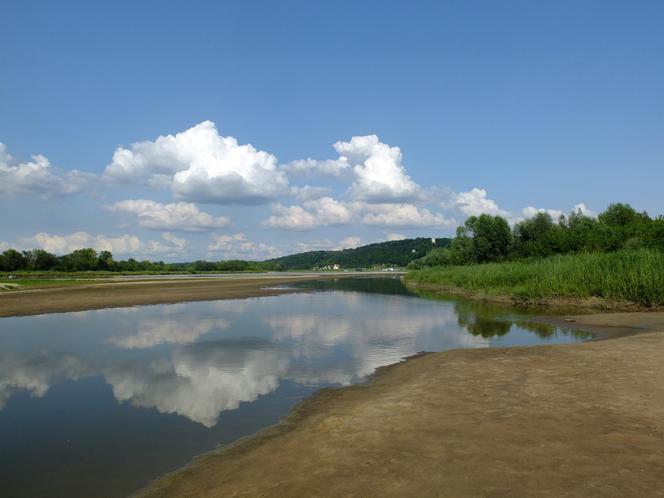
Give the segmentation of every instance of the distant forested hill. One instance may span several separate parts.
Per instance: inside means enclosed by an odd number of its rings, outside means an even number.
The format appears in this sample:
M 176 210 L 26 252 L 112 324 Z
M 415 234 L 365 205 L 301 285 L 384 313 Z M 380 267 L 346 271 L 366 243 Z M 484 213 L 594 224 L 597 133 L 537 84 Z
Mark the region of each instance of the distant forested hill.
M 452 239 L 438 238 L 434 244 L 430 238 L 416 238 L 372 244 L 356 248 L 336 251 L 315 251 L 291 255 L 266 261 L 224 260 L 215 262 L 200 260 L 191 262 L 173 263 L 155 262 L 147 260 L 139 261 L 132 259 L 116 261 L 110 251 L 100 251 L 90 248 L 79 249 L 67 254 L 58 256 L 41 249 L 20 252 L 12 248 L 0 253 L 0 272 L 61 272 L 65 273 L 80 272 L 177 273 L 267 271 L 320 268 L 337 264 L 347 269 L 372 267 L 376 265 L 404 267 L 414 260 L 422 257 L 435 248 L 446 248 Z
M 272 263 L 285 270 L 300 269 L 308 269 L 337 264 L 344 268 L 365 268 L 377 265 L 392 266 L 405 266 L 413 260 L 422 257 L 433 248 L 449 246 L 450 238 L 441 238 L 435 239 L 435 245 L 430 238 L 416 238 L 370 244 L 358 248 L 333 251 L 313 251 L 286 256 L 269 260 L 265 263 Z

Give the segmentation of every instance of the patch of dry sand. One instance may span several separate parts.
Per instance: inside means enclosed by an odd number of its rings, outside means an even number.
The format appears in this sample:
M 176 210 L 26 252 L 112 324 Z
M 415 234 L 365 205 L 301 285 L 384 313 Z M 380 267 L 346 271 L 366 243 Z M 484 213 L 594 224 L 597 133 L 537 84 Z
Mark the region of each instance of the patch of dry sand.
M 239 276 L 216 278 L 144 280 L 138 281 L 120 281 L 13 291 L 0 294 L 0 317 L 19 316 L 98 309 L 112 307 L 125 307 L 138 305 L 161 304 L 196 301 L 243 298 L 282 294 L 293 290 L 266 287 L 310 279 L 336 278 L 350 276 L 352 274 L 333 274 L 327 275 Z

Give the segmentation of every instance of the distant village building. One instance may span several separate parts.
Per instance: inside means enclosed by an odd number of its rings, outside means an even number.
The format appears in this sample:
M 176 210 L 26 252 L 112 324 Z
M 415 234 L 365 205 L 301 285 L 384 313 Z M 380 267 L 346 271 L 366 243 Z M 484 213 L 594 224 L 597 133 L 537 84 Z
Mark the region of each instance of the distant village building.
M 335 265 L 328 265 L 320 267 L 314 267 L 314 269 L 327 270 L 340 270 L 342 269 L 341 265 L 337 264 L 333 264 Z

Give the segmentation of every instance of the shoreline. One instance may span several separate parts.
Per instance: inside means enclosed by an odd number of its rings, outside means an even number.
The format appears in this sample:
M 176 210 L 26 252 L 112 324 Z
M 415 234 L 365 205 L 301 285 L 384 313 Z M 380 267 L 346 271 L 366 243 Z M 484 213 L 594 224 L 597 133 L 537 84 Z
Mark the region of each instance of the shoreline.
M 539 321 L 600 334 L 600 339 L 574 344 L 503 348 L 464 349 L 419 355 L 378 369 L 365 383 L 348 387 L 322 389 L 295 407 L 281 422 L 225 447 L 196 457 L 187 466 L 158 478 L 134 495 L 150 497 L 211 496 L 425 496 L 440 495 L 440 489 L 450 496 L 662 496 L 661 477 L 664 473 L 664 373 L 660 367 L 664 351 L 664 312 L 577 315 L 570 317 L 534 317 Z
M 507 294 L 495 294 L 452 286 L 444 286 L 432 284 L 418 283 L 410 279 L 402 278 L 403 283 L 408 289 L 425 297 L 450 298 L 461 298 L 478 301 L 495 303 L 523 309 L 548 309 L 555 312 L 573 311 L 580 312 L 641 312 L 662 311 L 662 307 L 646 307 L 633 302 L 610 300 L 598 297 L 579 298 L 575 297 L 552 297 L 536 299 L 532 298 L 521 298 Z
M 337 274 L 320 274 L 294 273 L 279 275 L 258 274 L 220 277 L 191 278 L 131 279 L 84 283 L 66 286 L 57 286 L 0 292 L 0 318 L 36 315 L 40 314 L 72 312 L 111 308 L 199 301 L 271 296 L 300 291 L 286 288 L 280 289 L 269 287 L 302 281 L 367 276 L 377 276 L 368 272 L 345 272 Z

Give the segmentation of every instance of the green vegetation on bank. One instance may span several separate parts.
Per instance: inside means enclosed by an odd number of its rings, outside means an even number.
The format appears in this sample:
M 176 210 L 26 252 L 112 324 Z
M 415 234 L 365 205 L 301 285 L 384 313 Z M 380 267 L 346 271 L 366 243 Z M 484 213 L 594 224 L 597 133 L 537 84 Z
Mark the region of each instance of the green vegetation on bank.
M 108 276 L 116 273 L 127 274 L 157 274 L 180 273 L 229 272 L 260 272 L 280 269 L 277 265 L 265 262 L 234 260 L 218 261 L 219 262 L 197 261 L 186 263 L 165 263 L 161 261 L 154 262 L 148 260 L 138 261 L 132 258 L 125 260 L 116 261 L 110 251 L 97 251 L 91 248 L 77 250 L 65 255 L 57 256 L 42 249 L 36 249 L 20 252 L 14 249 L 9 249 L 0 254 L 0 271 L 15 273 L 18 277 L 23 276 L 51 278 L 58 275 L 77 276 L 83 278 L 87 278 Z
M 664 252 L 651 249 L 641 249 L 606 253 L 570 254 L 545 258 L 459 266 L 432 267 L 411 272 L 406 277 L 408 281 L 449 290 L 460 289 L 500 296 L 510 296 L 518 300 L 538 300 L 550 298 L 583 298 L 598 297 L 613 301 L 630 301 L 646 307 L 664 306 Z
M 512 230 L 506 220 L 499 216 L 483 215 L 470 217 L 457 231 L 456 237 L 448 247 L 433 250 L 424 257 L 414 261 L 409 265 L 409 269 L 454 265 L 465 265 L 478 263 L 497 262 L 533 257 L 545 257 L 558 254 L 598 252 L 613 252 L 625 249 L 651 248 L 664 250 L 664 217 L 650 218 L 647 213 L 639 213 L 626 204 L 613 204 L 596 218 L 584 215 L 580 211 L 554 221 L 548 213 L 539 213 L 531 218 L 517 223 Z
M 615 301 L 628 301 L 647 307 L 664 306 L 664 217 L 651 218 L 647 213 L 639 213 L 626 204 L 613 204 L 596 218 L 587 216 L 580 212 L 560 217 L 555 223 L 547 213 L 539 213 L 532 218 L 519 222 L 511 230 L 507 221 L 499 216 L 483 215 L 469 218 L 457 231 L 457 236 L 448 247 L 434 250 L 409 265 L 408 281 L 449 290 L 462 289 L 477 293 L 510 296 L 516 299 L 579 298 L 595 297 Z

